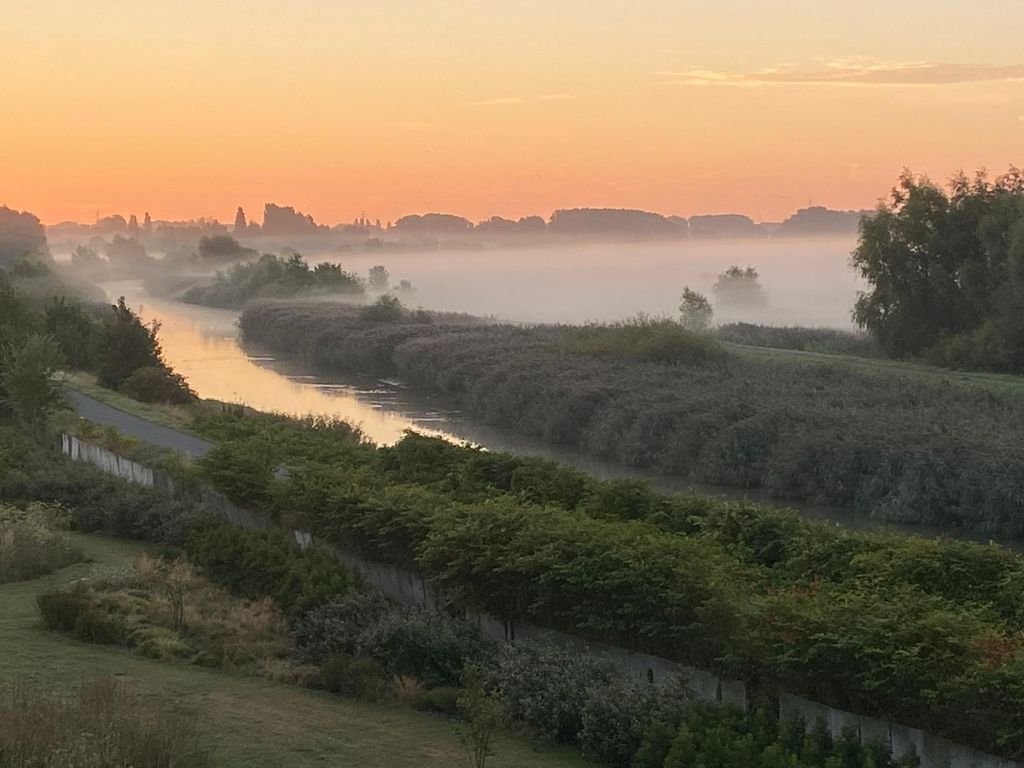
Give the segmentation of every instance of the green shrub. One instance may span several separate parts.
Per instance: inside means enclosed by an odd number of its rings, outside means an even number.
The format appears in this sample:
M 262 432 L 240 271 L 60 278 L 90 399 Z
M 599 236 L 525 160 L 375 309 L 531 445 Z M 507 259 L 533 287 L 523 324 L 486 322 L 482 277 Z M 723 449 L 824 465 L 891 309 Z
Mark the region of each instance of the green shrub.
M 480 660 L 489 655 L 491 649 L 473 628 L 438 611 L 389 603 L 373 593 L 357 593 L 319 607 L 307 614 L 296 631 L 300 649 L 306 659 L 317 663 L 336 652 L 367 656 L 380 660 L 390 675 L 415 677 L 428 687 L 457 684 L 467 663 Z
M 209 578 L 223 585 L 236 594 L 250 598 L 271 597 L 286 615 L 296 619 L 315 607 L 352 590 L 357 582 L 354 575 L 331 554 L 315 549 L 303 552 L 295 541 L 278 532 L 244 530 L 225 523 L 214 523 L 195 529 L 185 545 L 190 560 L 200 567 Z
M 36 600 L 44 624 L 48 629 L 66 632 L 73 632 L 80 617 L 88 609 L 90 602 L 87 593 L 81 588 L 47 592 L 37 596 Z
M 459 700 L 463 693 L 463 688 L 449 686 L 443 686 L 435 688 L 427 689 L 420 692 L 413 701 L 413 707 L 417 710 L 441 714 L 451 717 L 456 717 L 459 713 Z
M 105 645 L 122 645 L 126 643 L 128 635 L 128 629 L 124 617 L 104 610 L 101 606 L 93 605 L 87 605 L 80 612 L 75 622 L 72 632 L 76 638 L 86 642 Z
M 320 680 L 323 687 L 332 692 L 352 696 L 362 700 L 375 701 L 380 697 L 387 675 L 383 665 L 374 659 L 363 656 L 353 656 L 345 654 L 339 654 L 329 658 L 322 667 L 320 673 Z
M 184 377 L 165 367 L 150 366 L 137 369 L 128 376 L 119 386 L 120 392 L 136 400 L 147 403 L 186 404 L 193 401 L 196 397 Z

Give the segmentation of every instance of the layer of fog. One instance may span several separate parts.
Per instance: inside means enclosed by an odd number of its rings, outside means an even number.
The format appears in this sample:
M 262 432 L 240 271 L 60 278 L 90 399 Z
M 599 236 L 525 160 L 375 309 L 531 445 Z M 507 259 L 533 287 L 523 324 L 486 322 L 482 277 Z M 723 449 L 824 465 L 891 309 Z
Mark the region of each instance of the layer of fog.
M 851 328 L 850 311 L 861 283 L 849 266 L 849 255 L 856 242 L 852 239 L 713 240 L 660 243 L 599 244 L 474 251 L 304 253 L 309 263 L 340 262 L 345 269 L 364 276 L 372 265 L 384 264 L 394 284 L 403 279 L 411 280 L 417 291 L 402 301 L 410 305 L 529 322 L 615 321 L 641 312 L 677 316 L 681 290 L 686 284 L 713 299 L 712 288 L 718 274 L 731 265 L 757 268 L 768 299 L 768 309 L 745 315 L 716 312 L 716 323 L 741 320 L 771 324 Z

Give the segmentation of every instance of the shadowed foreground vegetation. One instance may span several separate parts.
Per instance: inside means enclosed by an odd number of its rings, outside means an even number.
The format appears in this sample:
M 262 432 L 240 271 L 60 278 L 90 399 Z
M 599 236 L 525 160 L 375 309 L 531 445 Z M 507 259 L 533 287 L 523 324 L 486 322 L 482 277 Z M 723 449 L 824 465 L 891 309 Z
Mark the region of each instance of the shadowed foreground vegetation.
M 801 357 L 798 365 L 787 355 L 724 353 L 706 340 L 677 344 L 684 332 L 673 333 L 669 346 L 658 341 L 661 325 L 591 328 L 486 324 L 432 313 L 399 311 L 370 319 L 363 311 L 332 304 L 257 302 L 247 305 L 240 322 L 246 339 L 292 354 L 300 341 L 310 360 L 327 369 L 397 376 L 416 388 L 445 395 L 475 417 L 552 443 L 577 447 L 596 456 L 708 483 L 759 489 L 776 498 L 807 500 L 851 509 L 883 519 L 1010 536 L 1024 535 L 1020 490 L 1024 485 L 1024 434 L 1015 426 L 1024 420 L 1024 407 L 1017 392 L 955 384 L 938 368 L 929 376 L 885 361 L 875 369 L 818 356 Z M 661 350 L 682 348 L 667 360 Z M 635 337 L 647 333 L 650 346 Z

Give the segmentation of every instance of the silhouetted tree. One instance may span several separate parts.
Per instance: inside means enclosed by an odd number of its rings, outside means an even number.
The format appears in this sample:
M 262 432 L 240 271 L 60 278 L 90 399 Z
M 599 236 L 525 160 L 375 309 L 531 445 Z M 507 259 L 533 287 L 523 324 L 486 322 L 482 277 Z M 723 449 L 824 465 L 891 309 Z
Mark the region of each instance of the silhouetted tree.
M 737 309 L 760 309 L 767 306 L 767 301 L 763 288 L 760 283 L 758 271 L 752 267 L 742 268 L 736 266 L 731 266 L 719 275 L 713 288 L 717 306 L 724 308 Z
M 12 259 L 26 254 L 45 253 L 47 245 L 45 231 L 39 219 L 31 213 L 15 211 L 5 206 L 0 208 L 0 265 Z
M 679 309 L 681 317 L 681 324 L 689 330 L 696 332 L 703 332 L 707 330 L 712 320 L 713 310 L 711 303 L 704 295 L 692 290 L 687 285 L 682 293 Z
M 386 291 L 390 284 L 390 277 L 386 268 L 382 265 L 375 265 L 369 271 L 369 284 L 371 288 L 376 291 Z

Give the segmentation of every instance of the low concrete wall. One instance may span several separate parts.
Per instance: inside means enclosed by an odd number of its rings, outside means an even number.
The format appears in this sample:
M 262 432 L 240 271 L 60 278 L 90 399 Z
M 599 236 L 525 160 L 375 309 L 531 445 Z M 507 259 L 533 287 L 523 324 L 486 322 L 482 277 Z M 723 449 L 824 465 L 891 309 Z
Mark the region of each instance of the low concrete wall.
M 627 677 L 656 684 L 676 675 L 684 676 L 697 699 L 745 707 L 749 704 L 744 682 L 721 678 L 710 672 L 686 666 L 670 660 L 592 641 L 525 622 L 504 621 L 483 612 L 467 611 L 466 618 L 478 626 L 485 637 L 500 642 L 543 642 L 608 661 Z M 912 750 L 920 757 L 922 768 L 1024 768 L 1021 763 L 993 756 L 904 725 L 843 711 L 784 692 L 778 699 L 780 718 L 802 717 L 810 729 L 821 719 L 834 737 L 838 737 L 847 729 L 852 729 L 864 744 L 883 743 L 899 758 Z M 374 561 L 350 551 L 324 545 L 365 580 L 386 595 L 405 604 L 435 609 L 443 604 L 442 596 L 419 574 L 387 564 Z M 122 458 L 103 448 L 63 434 L 61 451 L 75 460 L 89 462 L 110 473 L 142 486 L 174 488 L 167 474 Z M 242 528 L 265 530 L 271 528 L 267 522 L 246 510 L 239 508 L 218 492 L 207 490 L 200 494 L 205 509 Z M 312 545 L 314 538 L 310 532 L 292 531 L 296 541 L 304 549 Z
M 152 468 L 124 458 L 115 453 L 97 445 L 83 441 L 73 436 L 62 434 L 62 452 L 76 461 L 84 461 L 96 466 L 105 472 L 117 476 L 130 482 L 152 488 L 156 486 L 155 472 Z

